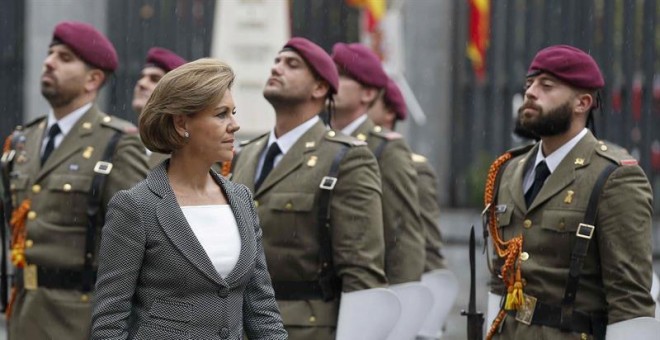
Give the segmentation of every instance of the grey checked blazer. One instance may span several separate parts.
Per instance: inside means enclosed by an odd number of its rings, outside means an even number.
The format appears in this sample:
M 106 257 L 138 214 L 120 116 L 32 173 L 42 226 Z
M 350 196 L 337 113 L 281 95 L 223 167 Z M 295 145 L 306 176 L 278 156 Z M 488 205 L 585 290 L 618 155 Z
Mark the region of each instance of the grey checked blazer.
M 245 186 L 228 181 L 211 170 L 212 176 L 225 193 L 235 216 L 242 242 L 238 264 L 226 278 L 220 276 L 188 224 L 177 202 L 167 177 L 165 161 L 151 171 L 146 179 L 129 190 L 118 192 L 110 202 L 99 255 L 99 269 L 92 318 L 92 339 L 242 339 L 244 331 L 250 340 L 287 338 L 275 300 L 261 242 L 261 231 L 250 193 Z

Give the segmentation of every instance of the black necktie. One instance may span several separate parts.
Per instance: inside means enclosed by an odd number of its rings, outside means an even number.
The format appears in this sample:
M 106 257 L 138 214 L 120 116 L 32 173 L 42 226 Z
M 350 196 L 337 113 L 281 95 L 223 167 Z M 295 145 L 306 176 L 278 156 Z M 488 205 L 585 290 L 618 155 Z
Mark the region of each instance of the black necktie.
M 53 124 L 50 128 L 48 132 L 48 141 L 44 150 L 43 154 L 41 158 L 41 165 L 43 165 L 50 155 L 54 149 L 55 147 L 55 137 L 61 133 L 61 130 L 58 124 Z
M 536 167 L 535 171 L 535 175 L 533 184 L 530 188 L 525 195 L 525 201 L 527 206 L 529 207 L 537 195 L 540 191 L 545 181 L 550 174 L 550 170 L 547 166 L 545 161 L 541 161 Z
M 259 177 L 255 183 L 255 191 L 257 191 L 260 186 L 268 175 L 272 170 L 274 166 L 274 161 L 276 157 L 282 152 L 277 143 L 276 142 L 271 144 L 271 145 L 267 151 L 261 172 Z

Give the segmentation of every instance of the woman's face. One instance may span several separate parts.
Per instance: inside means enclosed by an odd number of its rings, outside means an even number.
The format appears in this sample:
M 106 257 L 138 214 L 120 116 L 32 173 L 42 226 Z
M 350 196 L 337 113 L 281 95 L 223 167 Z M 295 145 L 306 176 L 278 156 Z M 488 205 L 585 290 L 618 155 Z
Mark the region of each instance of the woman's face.
M 184 125 L 185 129 L 189 134 L 188 140 L 184 148 L 188 152 L 193 153 L 197 157 L 210 161 L 211 163 L 229 161 L 233 158 L 234 152 L 234 134 L 240 127 L 235 119 L 236 110 L 231 92 L 227 90 L 217 105 L 212 106 L 195 114 L 186 117 Z

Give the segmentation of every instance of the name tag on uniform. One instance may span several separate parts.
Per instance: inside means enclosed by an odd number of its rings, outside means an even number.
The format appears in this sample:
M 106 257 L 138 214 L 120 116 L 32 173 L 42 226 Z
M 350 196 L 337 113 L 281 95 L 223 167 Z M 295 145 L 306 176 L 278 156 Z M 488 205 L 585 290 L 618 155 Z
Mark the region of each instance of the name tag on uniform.
M 27 290 L 36 290 L 37 288 L 37 284 L 38 280 L 37 275 L 37 266 L 33 264 L 29 265 L 26 265 L 23 270 L 24 288 Z

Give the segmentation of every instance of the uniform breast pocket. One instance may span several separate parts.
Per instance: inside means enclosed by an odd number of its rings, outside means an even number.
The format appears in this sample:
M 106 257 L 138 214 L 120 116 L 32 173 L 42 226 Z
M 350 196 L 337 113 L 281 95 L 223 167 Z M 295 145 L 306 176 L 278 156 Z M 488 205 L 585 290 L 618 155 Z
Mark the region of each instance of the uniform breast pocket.
M 17 175 L 19 176 L 12 176 L 10 179 L 10 187 L 12 203 L 13 207 L 18 207 L 20 203 L 25 197 L 29 180 L 30 179 L 26 176 Z
M 549 266 L 568 268 L 570 264 L 570 259 L 577 236 L 575 234 L 580 223 L 583 223 L 585 211 L 547 209 L 543 213 L 541 228 L 543 232 L 543 237 L 541 241 L 546 245 L 552 245 L 545 249 L 553 254 L 543 257 Z
M 513 205 L 501 204 L 496 205 L 496 219 L 497 223 L 500 228 L 505 228 L 511 225 L 511 222 L 513 214 Z
M 91 185 L 92 177 L 88 176 L 67 174 L 52 174 L 48 179 L 47 187 L 49 198 L 45 204 L 50 211 L 66 211 L 69 213 L 63 214 L 52 214 L 53 219 L 53 223 L 64 225 L 79 225 L 85 223 L 80 216 L 85 216 L 89 197 L 89 192 Z
M 314 194 L 308 193 L 299 193 L 273 193 L 269 199 L 267 206 L 272 218 L 267 219 L 263 218 L 263 221 L 269 220 L 277 222 L 276 231 L 277 235 L 265 235 L 264 238 L 269 237 L 284 238 L 287 242 L 291 242 L 297 239 L 301 230 L 298 228 L 309 227 L 309 217 L 315 203 Z M 264 228 L 264 233 L 268 233 L 272 231 Z

